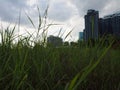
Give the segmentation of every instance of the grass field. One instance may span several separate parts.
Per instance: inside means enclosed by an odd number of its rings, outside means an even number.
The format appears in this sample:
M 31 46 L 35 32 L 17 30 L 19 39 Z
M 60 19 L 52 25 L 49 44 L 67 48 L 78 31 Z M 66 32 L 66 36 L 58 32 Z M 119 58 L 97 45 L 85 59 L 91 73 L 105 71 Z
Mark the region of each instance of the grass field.
M 82 46 L 74 47 L 70 46 L 66 47 L 62 46 L 58 48 L 52 47 L 44 47 L 40 42 L 36 42 L 32 47 L 29 43 L 29 39 L 27 38 L 19 39 L 19 41 L 15 43 L 13 43 L 13 33 L 15 32 L 9 31 L 11 32 L 6 31 L 1 33 L 0 55 L 0 90 L 120 90 L 120 49 L 115 49 L 111 48 L 111 45 L 110 45 L 106 47 L 101 47 L 100 44 L 95 46 L 95 47 Z
M 76 46 L 61 46 L 56 48 L 51 46 L 47 46 L 46 41 L 46 40 L 48 29 L 52 24 L 50 24 L 46 25 L 46 19 L 47 11 L 46 9 L 45 16 L 45 20 L 43 23 L 39 12 L 39 23 L 37 30 L 36 35 L 33 39 L 33 34 L 29 34 L 29 36 L 25 37 L 15 35 L 14 32 L 16 28 L 16 25 L 12 30 L 8 27 L 7 29 L 0 30 L 0 90 L 120 90 L 120 47 L 116 48 L 112 48 L 112 44 L 114 40 L 110 39 L 111 40 L 109 45 L 105 46 L 104 45 L 104 39 L 100 42 L 96 43 L 93 48 L 93 46 L 87 46 L 86 44 L 82 43 Z M 35 26 L 32 20 L 29 16 L 27 16 L 34 28 Z M 72 29 L 66 36 L 65 38 L 67 38 L 72 31 Z M 41 29 L 42 31 L 41 35 L 40 33 Z M 38 10 L 39 11 L 39 7 Z

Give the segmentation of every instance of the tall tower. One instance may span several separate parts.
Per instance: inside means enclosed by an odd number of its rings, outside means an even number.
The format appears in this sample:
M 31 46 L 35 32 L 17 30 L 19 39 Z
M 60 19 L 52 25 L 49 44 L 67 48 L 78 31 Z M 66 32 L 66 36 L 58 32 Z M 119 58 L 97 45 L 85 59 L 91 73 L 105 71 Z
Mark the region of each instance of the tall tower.
M 84 19 L 85 17 L 85 32 L 84 30 L 85 36 L 85 41 L 87 41 L 91 39 L 97 40 L 98 38 L 98 32 L 99 34 L 98 30 L 99 16 L 99 15 L 98 11 L 96 11 L 91 9 L 87 11 L 87 15 L 85 15 Z

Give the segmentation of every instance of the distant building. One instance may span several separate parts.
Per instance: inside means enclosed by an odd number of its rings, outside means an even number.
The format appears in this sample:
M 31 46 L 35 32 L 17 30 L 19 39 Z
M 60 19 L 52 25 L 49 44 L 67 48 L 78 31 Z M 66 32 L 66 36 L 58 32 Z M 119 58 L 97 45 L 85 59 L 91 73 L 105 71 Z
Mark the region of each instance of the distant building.
M 107 34 L 113 34 L 112 25 L 112 15 L 108 15 L 110 16 L 106 16 L 102 19 L 103 21 L 103 26 L 104 24 L 103 28 L 105 36 Z
M 88 41 L 90 39 L 98 39 L 98 35 L 99 31 L 98 33 L 98 27 L 99 15 L 98 11 L 96 11 L 91 9 L 87 11 L 87 15 L 85 15 L 84 19 L 85 17 L 85 27 L 84 34 L 85 36 L 84 37 L 85 41 Z
M 112 32 L 113 30 L 113 35 L 119 38 L 120 38 L 120 13 L 115 13 L 114 15 L 113 13 L 112 20 L 112 30 L 113 28 Z
M 79 32 L 79 40 L 83 40 L 83 32 Z
M 47 43 L 53 46 L 57 47 L 62 45 L 63 43 L 63 42 L 62 38 L 53 36 L 49 36 L 47 39 Z
M 105 35 L 105 31 L 104 27 L 105 27 L 104 21 L 101 17 L 99 20 L 99 37 L 103 37 L 101 36 Z
M 85 28 L 83 32 L 83 37 L 85 41 L 89 41 L 87 40 L 92 39 L 97 40 L 98 38 L 103 36 L 106 35 L 110 34 L 115 36 L 116 37 L 120 39 L 120 13 L 116 13 L 114 14 L 108 15 L 102 18 L 99 18 L 99 14 L 98 11 L 92 10 L 91 9 L 87 11 L 87 15 L 85 15 Z
M 120 13 L 114 13 L 116 14 L 109 15 L 104 17 L 100 22 L 103 22 L 100 24 L 102 29 L 101 32 L 102 30 L 102 34 L 107 35 L 105 34 L 110 34 L 116 36 L 116 37 L 120 37 Z

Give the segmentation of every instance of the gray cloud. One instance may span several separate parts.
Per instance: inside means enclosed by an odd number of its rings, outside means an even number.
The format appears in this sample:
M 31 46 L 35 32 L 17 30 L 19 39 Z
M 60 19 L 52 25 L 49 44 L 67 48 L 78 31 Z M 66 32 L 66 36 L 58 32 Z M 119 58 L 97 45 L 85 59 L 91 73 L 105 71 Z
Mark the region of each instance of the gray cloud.
M 119 4 L 120 6 L 120 1 L 116 0 L 83 0 L 85 1 L 81 0 L 73 0 L 75 1 L 71 0 L 72 3 L 77 7 L 79 12 L 81 16 L 85 15 L 88 9 L 94 9 L 100 11 L 100 14 L 101 16 L 109 13 L 112 13 L 119 9 L 120 11 Z M 108 7 L 110 8 L 107 8 Z
M 47 14 L 49 14 L 49 18 L 52 19 L 59 21 L 64 21 L 68 20 L 73 16 L 75 11 L 74 8 L 69 5 L 68 5 L 67 1 L 61 1 L 63 0 L 59 1 L 61 0 L 56 1 L 58 0 L 55 1 L 51 4 L 50 5 L 49 13 Z
M 25 12 L 27 12 L 30 17 L 35 21 L 36 24 L 38 16 L 37 8 L 37 4 L 40 9 L 41 14 L 42 16 L 44 12 L 47 7 L 47 6 L 50 2 L 49 12 L 48 13 L 48 18 L 52 20 L 54 20 L 60 22 L 64 22 L 69 21 L 74 15 L 75 17 L 76 12 L 78 11 L 80 15 L 80 17 L 84 17 L 88 9 L 95 9 L 100 11 L 100 14 L 101 16 L 116 12 L 117 11 L 119 11 L 120 9 L 119 4 L 120 6 L 120 0 L 83 0 L 85 1 L 81 0 L 32 0 L 37 2 L 34 3 L 36 4 L 29 5 L 29 3 L 27 3 L 31 0 L 0 0 L 0 17 L 2 21 L 11 22 L 17 21 L 19 16 L 20 10 L 21 9 L 22 9 L 21 18 L 21 24 L 26 25 L 28 25 L 29 21 L 28 22 L 26 15 L 25 17 Z M 76 21 L 71 21 L 74 22 Z
M 1 0 L 0 3 L 0 16 L 1 20 L 9 22 L 17 21 L 15 20 L 18 19 L 19 13 L 20 13 L 20 9 L 26 9 L 28 7 L 27 2 L 27 0 Z
M 43 15 L 44 14 L 46 7 L 47 9 L 47 5 L 50 3 L 50 5 L 48 15 L 49 19 L 57 21 L 63 22 L 70 19 L 73 15 L 75 10 L 74 9 L 74 8 L 67 4 L 67 2 L 63 0 L 50 0 L 50 1 L 48 0 L 36 0 L 36 3 L 31 6 L 30 6 L 28 2 L 30 1 L 28 0 L 0 0 L 0 19 L 3 21 L 9 22 L 11 23 L 17 21 L 18 21 L 20 10 L 22 10 L 21 17 L 21 24 L 23 24 L 24 25 L 28 23 L 26 19 L 27 19 L 25 15 L 25 12 L 27 12 L 30 17 L 31 15 L 31 17 L 36 23 L 36 20 L 38 17 L 37 5 L 40 9 L 40 12 L 43 17 Z M 49 2 L 51 1 L 51 3 Z

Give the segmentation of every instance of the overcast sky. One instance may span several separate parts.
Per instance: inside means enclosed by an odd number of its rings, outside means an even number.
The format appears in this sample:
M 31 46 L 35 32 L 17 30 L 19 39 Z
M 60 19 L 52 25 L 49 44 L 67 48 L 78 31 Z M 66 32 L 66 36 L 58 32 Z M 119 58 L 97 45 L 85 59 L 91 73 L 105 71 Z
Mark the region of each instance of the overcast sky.
M 100 17 L 120 11 L 120 0 L 0 0 L 0 22 L 3 24 L 9 23 L 13 24 L 18 22 L 20 13 L 21 13 L 21 23 L 22 32 L 24 32 L 23 28 L 22 27 L 28 27 L 32 29 L 30 30 L 33 30 L 27 18 L 25 13 L 30 16 L 36 25 L 37 25 L 38 17 L 37 5 L 39 7 L 41 15 L 41 17 L 49 4 L 48 15 L 48 22 L 53 22 L 57 24 L 61 24 L 62 25 L 55 26 L 50 29 L 49 34 L 49 35 L 52 34 L 58 35 L 56 34 L 59 32 L 60 28 L 63 28 L 63 32 L 65 31 L 66 35 L 74 26 L 74 29 L 72 33 L 71 32 L 72 39 L 70 40 L 77 40 L 78 38 L 78 32 L 83 31 L 84 27 L 84 16 L 86 13 L 88 9 L 94 9 L 99 11 Z

